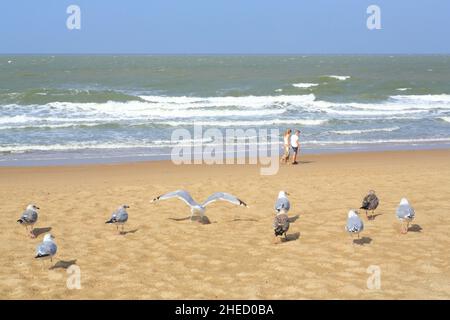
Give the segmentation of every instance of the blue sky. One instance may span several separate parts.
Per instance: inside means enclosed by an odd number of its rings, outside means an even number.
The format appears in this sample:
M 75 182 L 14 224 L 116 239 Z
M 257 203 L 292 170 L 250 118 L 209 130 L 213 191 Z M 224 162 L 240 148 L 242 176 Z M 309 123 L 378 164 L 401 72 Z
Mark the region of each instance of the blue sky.
M 251 54 L 280 54 L 313 53 L 321 54 L 444 53 L 450 53 L 450 0 L 307 0 L 139 0 L 118 1 L 108 0 L 5 0 L 0 7 L 0 53 L 110 53 L 199 54 L 203 53 L 220 54 L 242 53 Z M 66 28 L 67 8 L 71 3 L 81 7 L 81 30 L 70 30 Z M 366 26 L 367 6 L 375 4 L 381 8 L 381 30 L 368 30 Z

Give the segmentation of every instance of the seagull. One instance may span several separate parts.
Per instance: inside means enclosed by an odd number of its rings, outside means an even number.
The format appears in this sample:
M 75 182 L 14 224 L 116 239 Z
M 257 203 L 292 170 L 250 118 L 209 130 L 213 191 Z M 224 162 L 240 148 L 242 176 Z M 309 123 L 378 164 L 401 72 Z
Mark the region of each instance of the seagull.
M 373 215 L 375 210 L 378 206 L 379 204 L 379 200 L 377 196 L 376 195 L 374 190 L 370 190 L 368 194 L 363 200 L 362 205 L 360 208 L 360 209 L 364 209 L 366 212 L 366 216 L 368 220 L 372 220 L 374 218 Z M 369 218 L 368 213 L 369 209 L 370 211 L 371 209 L 372 213 Z
M 109 224 L 116 224 L 116 228 L 118 232 L 118 225 L 121 225 L 121 230 L 120 234 L 124 232 L 124 224 L 127 222 L 128 218 L 128 214 L 126 210 L 130 206 L 126 205 L 122 205 L 117 208 L 117 210 L 113 212 L 111 217 L 110 220 L 109 220 L 104 223 Z
M 41 260 L 43 260 L 50 259 L 52 263 L 52 257 L 56 254 L 57 250 L 57 247 L 54 241 L 53 242 L 54 236 L 50 234 L 46 234 L 43 239 L 43 242 L 37 246 L 36 250 L 36 254 L 35 258 Z
M 287 214 L 290 208 L 290 203 L 287 197 L 288 193 L 284 191 L 280 191 L 278 195 L 278 197 L 274 207 L 276 212 L 278 213 L 283 212 L 286 214 Z
M 355 232 L 358 236 L 358 240 L 359 238 L 359 234 L 364 228 L 363 222 L 359 217 L 357 211 L 353 210 L 349 210 L 346 228 L 346 229 L 352 236 L 352 238 Z
M 402 223 L 401 233 L 405 235 L 408 231 L 409 227 L 409 223 L 413 220 L 415 216 L 415 212 L 413 208 L 411 206 L 406 198 L 402 198 L 398 207 L 397 208 L 396 213 L 397 217 Z M 406 220 L 406 229 L 404 223 Z
M 27 235 L 29 234 L 32 238 L 36 238 L 33 232 L 33 227 L 36 222 L 38 218 L 38 213 L 39 207 L 38 207 L 34 204 L 30 204 L 25 208 L 27 209 L 23 212 L 21 217 L 17 220 L 17 224 L 18 223 L 25 226 L 26 228 Z M 29 231 L 27 226 L 31 226 L 31 230 Z
M 278 213 L 277 213 L 274 219 L 273 224 L 275 238 L 284 234 L 285 241 L 287 239 L 287 235 L 286 234 L 288 230 L 290 225 L 288 216 L 286 212 L 287 211 L 282 210 Z
M 206 209 L 207 205 L 218 200 L 223 200 L 237 205 L 242 206 L 248 207 L 246 203 L 234 196 L 228 193 L 218 192 L 214 193 L 207 198 L 204 202 L 200 204 L 195 201 L 187 191 L 183 190 L 178 190 L 158 196 L 150 202 L 154 202 L 160 200 L 164 200 L 172 198 L 177 198 L 185 202 L 189 206 L 191 210 L 191 214 L 190 219 L 192 222 L 193 215 L 197 210 L 200 214 L 203 219 Z

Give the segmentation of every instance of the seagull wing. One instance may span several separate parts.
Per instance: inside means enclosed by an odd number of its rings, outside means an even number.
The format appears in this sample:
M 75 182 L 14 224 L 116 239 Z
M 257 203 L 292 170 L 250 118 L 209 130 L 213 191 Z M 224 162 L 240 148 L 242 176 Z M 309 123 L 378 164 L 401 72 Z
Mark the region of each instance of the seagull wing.
M 22 215 L 20 219 L 21 220 L 22 220 L 26 223 L 32 223 L 36 222 L 38 216 L 36 211 L 31 210 L 25 210 Z
M 289 211 L 290 207 L 290 203 L 288 199 L 286 198 L 278 198 L 275 204 L 275 209 L 278 213 L 279 212 L 282 210 Z
M 49 256 L 53 256 L 56 252 L 57 251 L 57 247 L 56 244 L 50 241 L 44 241 L 37 247 L 36 252 L 36 258 Z
M 406 204 L 407 205 L 401 205 L 397 208 L 397 212 L 396 213 L 398 218 L 401 219 L 413 219 L 415 215 L 415 211 L 414 210 L 410 205 Z
M 247 207 L 247 206 L 248 205 L 238 198 L 230 194 L 221 192 L 217 192 L 209 196 L 202 204 L 203 208 L 209 204 L 218 200 L 222 200 L 227 201 L 234 204 Z
M 351 217 L 347 219 L 347 224 L 346 228 L 348 232 L 361 232 L 363 229 L 364 228 L 362 220 L 358 217 Z
M 159 196 L 153 199 L 152 202 L 154 202 L 160 200 L 164 200 L 172 198 L 177 198 L 185 202 L 189 207 L 197 206 L 198 204 L 191 196 L 187 191 L 183 190 L 178 190 L 176 191 L 170 192 Z

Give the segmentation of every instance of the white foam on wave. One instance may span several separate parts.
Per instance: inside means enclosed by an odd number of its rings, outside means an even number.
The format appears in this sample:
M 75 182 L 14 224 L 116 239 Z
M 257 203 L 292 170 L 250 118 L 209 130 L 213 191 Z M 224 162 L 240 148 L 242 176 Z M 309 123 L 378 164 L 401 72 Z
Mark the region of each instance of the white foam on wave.
M 296 83 L 292 84 L 293 87 L 302 88 L 309 88 L 317 86 L 319 86 L 319 84 L 315 83 Z
M 333 75 L 327 75 L 326 77 L 332 78 L 335 79 L 342 81 L 344 81 L 351 78 L 351 76 L 347 76 Z
M 364 140 L 323 140 L 325 141 L 317 140 L 313 140 L 303 141 L 303 144 L 316 145 L 350 145 L 373 144 L 417 144 L 437 142 L 450 142 L 450 137 L 446 138 L 428 138 L 406 139 L 386 139 Z
M 371 129 L 351 130 L 342 130 L 330 131 L 330 133 L 334 133 L 340 135 L 347 135 L 362 134 L 366 133 L 383 132 L 391 132 L 396 131 L 400 129 L 400 127 L 391 127 L 389 128 L 377 128 Z
M 417 104 L 418 103 L 443 103 L 445 104 L 450 103 L 450 95 L 448 94 L 441 94 L 433 95 L 429 94 L 427 95 L 396 95 L 389 97 L 392 99 L 399 101 L 413 103 Z
M 441 117 L 440 119 L 446 122 L 450 122 L 450 117 Z
M 249 127 L 253 126 L 254 127 L 276 125 L 294 125 L 315 126 L 325 124 L 328 120 L 310 119 L 275 119 L 273 120 L 266 120 L 244 121 L 169 121 L 157 123 L 155 124 L 160 124 L 173 126 L 188 125 L 200 125 L 204 126 L 225 127 L 238 127 L 240 126 Z
M 142 99 L 150 103 L 155 104 L 160 108 L 169 109 L 186 109 L 199 108 L 230 107 L 253 108 L 261 108 L 269 106 L 283 105 L 287 104 L 296 105 L 311 102 L 315 100 L 314 94 L 306 94 L 304 95 L 281 95 L 259 96 L 245 96 L 235 97 L 231 96 L 217 97 L 198 97 L 176 96 L 138 96 Z
M 395 90 L 400 91 L 404 91 L 411 90 L 411 88 L 398 88 Z
M 94 141 L 62 144 L 44 145 L 6 145 L 0 146 L 0 152 L 15 153 L 22 153 L 36 151 L 67 151 L 82 150 L 105 149 L 141 149 L 170 148 L 176 146 L 182 146 L 191 147 L 197 145 L 207 145 L 212 146 L 223 145 L 223 143 L 217 143 L 210 139 L 198 140 L 189 139 L 187 140 L 174 141 L 168 140 L 144 141 L 140 141 L 97 143 Z M 320 146 L 341 145 L 363 145 L 386 144 L 404 144 L 417 145 L 427 143 L 435 143 L 450 142 L 450 137 L 446 138 L 429 138 L 407 139 L 389 139 L 367 140 L 304 140 L 301 144 L 308 145 Z M 236 145 L 258 145 L 257 137 L 249 137 L 241 140 L 242 142 L 237 141 Z M 281 139 L 276 139 L 280 137 L 275 137 L 268 144 L 277 144 L 281 145 Z M 267 144 L 266 141 L 262 144 Z

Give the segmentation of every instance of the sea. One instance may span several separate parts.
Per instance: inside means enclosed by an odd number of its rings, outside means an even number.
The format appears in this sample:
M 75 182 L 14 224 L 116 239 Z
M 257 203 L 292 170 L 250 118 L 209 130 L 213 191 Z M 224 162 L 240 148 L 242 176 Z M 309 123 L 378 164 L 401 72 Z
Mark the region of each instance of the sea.
M 0 55 L 0 166 L 16 166 L 124 162 L 129 161 L 170 159 L 171 150 L 181 142 L 172 138 L 173 130 L 184 129 L 193 132 L 194 124 L 206 130 L 211 128 L 223 131 L 230 129 L 279 129 L 280 135 L 288 128 L 301 130 L 302 153 L 317 153 L 442 148 L 450 147 L 450 55 L 444 55 L 211 55 Z M 218 142 L 201 137 L 184 143 L 207 146 Z M 273 141 L 281 146 L 282 136 L 276 136 Z

